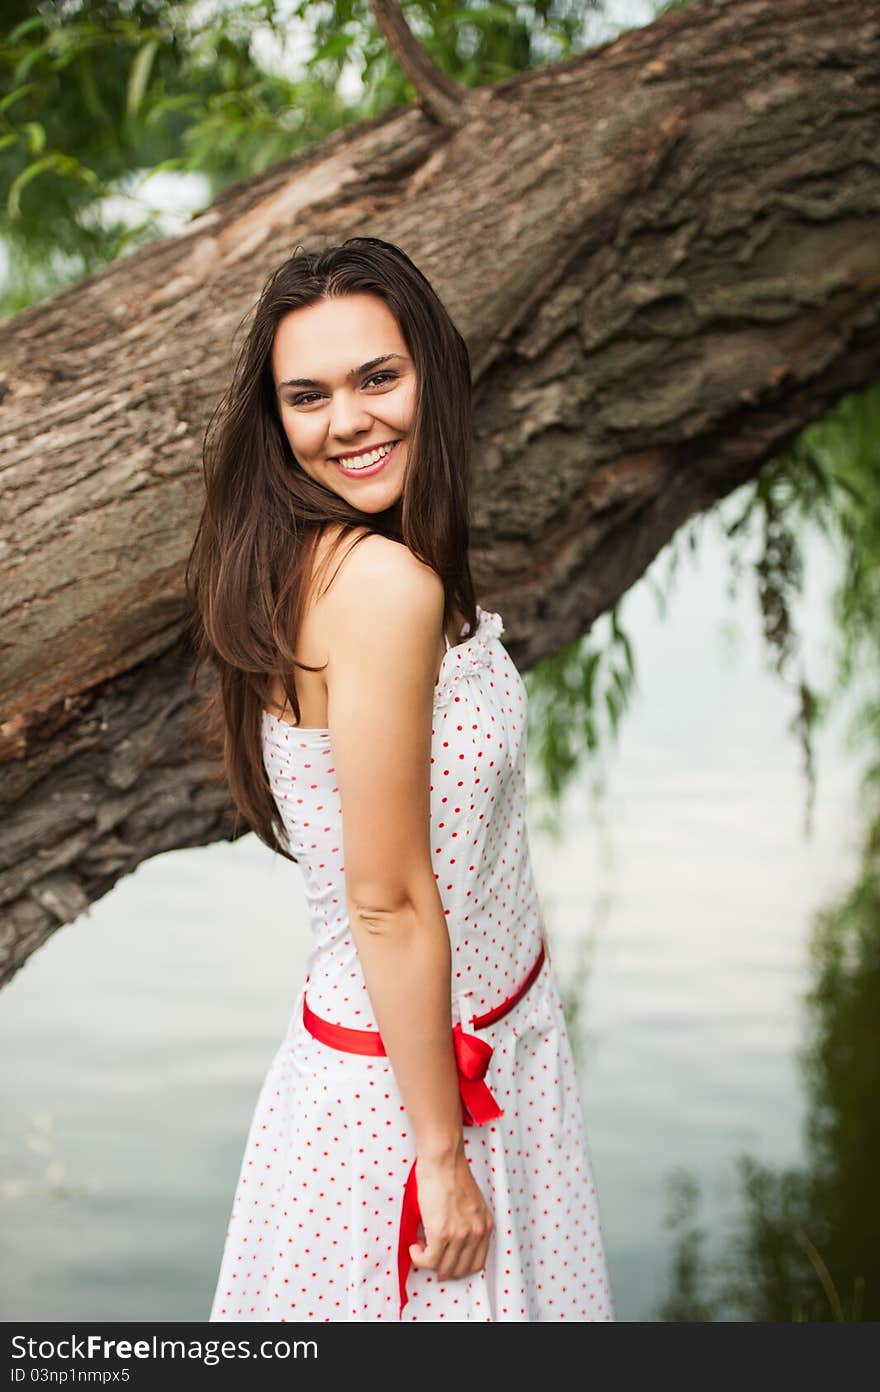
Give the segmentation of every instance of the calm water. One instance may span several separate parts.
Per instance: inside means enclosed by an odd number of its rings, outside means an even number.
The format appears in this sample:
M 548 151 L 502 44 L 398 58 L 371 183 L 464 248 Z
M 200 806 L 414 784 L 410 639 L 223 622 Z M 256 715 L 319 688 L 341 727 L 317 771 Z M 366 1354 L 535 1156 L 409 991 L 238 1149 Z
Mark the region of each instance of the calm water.
M 811 840 L 802 833 L 805 791 L 796 739 L 786 733 L 795 699 L 768 671 L 750 590 L 729 601 L 722 553 L 708 540 L 679 575 L 665 620 L 644 582 L 627 599 L 622 620 L 634 641 L 641 693 L 607 762 L 607 801 L 597 809 L 584 774 L 565 802 L 562 842 L 554 843 L 530 816 L 532 849 L 554 957 L 570 1015 L 619 1319 L 656 1320 L 672 1288 L 671 1184 L 686 1174 L 700 1190 L 700 1221 L 711 1250 L 723 1253 L 740 1208 L 734 1161 L 741 1152 L 780 1168 L 801 1164 L 805 1099 L 796 1057 L 803 1030 L 801 996 L 808 983 L 806 944 L 813 914 L 853 878 L 858 839 L 856 762 L 845 752 L 843 719 L 817 740 L 818 789 Z M 163 855 L 145 865 L 39 951 L 0 996 L 0 1050 L 5 1061 L 0 1132 L 2 1319 L 206 1319 L 251 1110 L 304 974 L 307 930 L 299 872 L 248 837 L 238 843 Z M 823 681 L 831 564 L 819 541 L 809 545 L 808 591 L 801 617 L 810 678 Z

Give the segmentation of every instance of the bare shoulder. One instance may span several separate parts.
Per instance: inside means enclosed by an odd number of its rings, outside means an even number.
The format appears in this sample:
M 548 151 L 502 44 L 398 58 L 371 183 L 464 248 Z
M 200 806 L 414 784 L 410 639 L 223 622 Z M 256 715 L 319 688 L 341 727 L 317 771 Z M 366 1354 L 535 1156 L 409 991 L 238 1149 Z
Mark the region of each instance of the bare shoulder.
M 375 635 L 403 628 L 414 638 L 424 636 L 429 652 L 436 646 L 444 609 L 444 589 L 442 580 L 435 570 L 412 553 L 405 544 L 372 532 L 353 545 L 343 544 L 343 558 L 323 602 L 328 643 L 332 646 L 335 637 L 351 632 L 353 626 L 361 626 Z
M 437 891 L 431 858 L 430 800 L 434 697 L 444 598 L 440 575 L 396 541 L 372 533 L 349 551 L 327 595 L 327 722 L 344 823 L 346 891 L 353 930 L 357 935 L 361 909 L 391 909 L 417 902 L 434 904 Z

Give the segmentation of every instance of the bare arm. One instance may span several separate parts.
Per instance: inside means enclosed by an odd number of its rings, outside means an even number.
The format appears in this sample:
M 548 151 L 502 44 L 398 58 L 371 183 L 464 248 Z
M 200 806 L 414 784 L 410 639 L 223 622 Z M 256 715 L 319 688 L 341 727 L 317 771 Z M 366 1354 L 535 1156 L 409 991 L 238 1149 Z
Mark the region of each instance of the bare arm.
M 377 536 L 359 544 L 346 559 L 326 599 L 328 722 L 343 813 L 344 864 L 349 918 L 371 1003 L 416 1140 L 420 1202 L 428 1243 L 423 1265 L 435 1265 L 441 1275 L 467 1275 L 484 1263 L 492 1219 L 469 1172 L 464 1152 L 458 1077 L 452 1040 L 450 940 L 431 860 L 430 835 L 431 742 L 436 654 L 444 609 L 441 579 L 400 544 Z
M 443 591 L 441 579 L 395 542 L 371 538 L 353 549 L 328 596 L 327 645 L 328 722 L 342 807 L 345 878 L 350 923 L 373 1008 L 421 1153 L 450 1154 L 461 1143 L 461 1112 L 451 1032 L 451 949 L 430 852 L 430 766 L 435 654 L 442 621 Z

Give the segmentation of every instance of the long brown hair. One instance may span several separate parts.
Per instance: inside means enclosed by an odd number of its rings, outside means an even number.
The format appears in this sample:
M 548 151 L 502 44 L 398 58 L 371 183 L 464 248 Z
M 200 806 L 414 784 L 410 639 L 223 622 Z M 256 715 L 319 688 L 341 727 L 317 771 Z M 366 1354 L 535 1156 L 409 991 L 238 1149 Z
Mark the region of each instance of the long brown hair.
M 214 673 L 208 691 L 196 704 L 192 733 L 221 761 L 215 778 L 226 782 L 239 817 L 273 850 L 293 861 L 263 763 L 261 741 L 262 713 L 274 678 L 280 680 L 297 722 L 301 721 L 292 668 L 320 671 L 298 660 L 294 650 L 305 606 L 317 541 L 327 525 L 339 530 L 321 572 L 351 534 L 354 545 L 374 531 L 400 541 L 442 578 L 445 592 L 444 624 L 456 607 L 475 631 L 476 607 L 468 553 L 472 386 L 468 348 L 429 281 L 400 248 L 376 237 L 351 237 L 341 244 L 310 252 L 299 248 L 272 273 L 262 290 L 233 369 L 232 381 L 208 422 L 203 445 L 204 506 L 186 568 L 189 627 L 195 650 L 192 685 L 207 660 Z M 390 509 L 367 515 L 305 472 L 292 452 L 279 415 L 270 359 L 278 323 L 291 311 L 326 298 L 369 292 L 383 299 L 395 317 L 416 369 L 415 407 L 402 495 Z

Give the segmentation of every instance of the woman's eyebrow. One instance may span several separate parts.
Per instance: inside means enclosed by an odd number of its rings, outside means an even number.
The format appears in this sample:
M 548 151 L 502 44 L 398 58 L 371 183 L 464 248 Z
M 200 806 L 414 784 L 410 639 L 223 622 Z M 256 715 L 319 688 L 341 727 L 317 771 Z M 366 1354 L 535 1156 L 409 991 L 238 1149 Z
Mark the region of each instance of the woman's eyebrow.
M 365 373 L 381 364 L 394 359 L 404 360 L 401 354 L 391 353 L 372 359 L 358 367 L 351 369 L 347 374 L 347 379 L 350 380 Z M 281 382 L 278 389 L 288 386 L 303 387 L 314 387 L 325 386 L 326 384 L 310 379 L 289 379 Z

